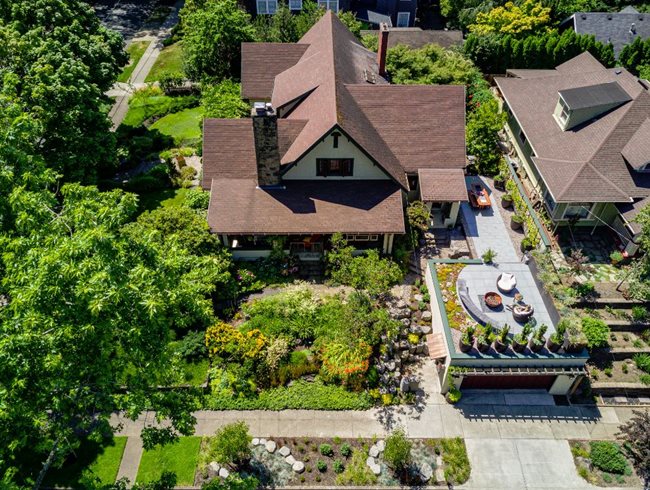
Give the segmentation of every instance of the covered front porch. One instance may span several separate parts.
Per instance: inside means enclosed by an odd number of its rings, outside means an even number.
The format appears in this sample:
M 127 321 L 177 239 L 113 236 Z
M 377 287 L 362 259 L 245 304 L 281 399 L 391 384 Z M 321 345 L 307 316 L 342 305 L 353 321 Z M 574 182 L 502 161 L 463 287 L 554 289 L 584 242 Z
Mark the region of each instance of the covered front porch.
M 463 169 L 419 169 L 418 174 L 420 198 L 427 206 L 430 212 L 431 219 L 430 226 L 434 229 L 446 228 L 450 229 L 456 226 L 461 203 L 468 201 L 468 193 Z

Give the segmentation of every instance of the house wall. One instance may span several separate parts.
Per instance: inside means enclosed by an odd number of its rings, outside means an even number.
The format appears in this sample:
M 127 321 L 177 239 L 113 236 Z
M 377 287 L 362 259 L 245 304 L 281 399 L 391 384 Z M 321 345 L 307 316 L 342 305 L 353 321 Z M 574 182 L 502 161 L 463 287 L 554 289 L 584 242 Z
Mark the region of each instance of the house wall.
M 373 163 L 360 149 L 355 143 L 350 140 L 343 133 L 338 138 L 338 148 L 334 148 L 333 144 L 334 138 L 329 134 L 316 146 L 285 173 L 282 178 L 286 180 L 349 180 L 353 179 L 364 180 L 386 180 L 390 178 L 381 168 Z M 322 177 L 316 175 L 317 169 L 316 162 L 318 158 L 354 158 L 353 176 L 340 177 L 334 176 Z

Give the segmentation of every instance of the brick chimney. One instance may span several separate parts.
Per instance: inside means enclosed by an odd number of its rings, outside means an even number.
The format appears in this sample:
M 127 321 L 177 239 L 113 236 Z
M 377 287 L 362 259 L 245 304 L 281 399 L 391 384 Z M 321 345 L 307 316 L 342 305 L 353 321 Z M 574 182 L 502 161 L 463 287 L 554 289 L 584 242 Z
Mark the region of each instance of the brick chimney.
M 377 59 L 379 67 L 378 70 L 378 74 L 382 77 L 386 75 L 386 58 L 388 46 L 388 38 L 389 34 L 388 25 L 385 23 L 380 23 L 379 33 L 378 40 L 378 48 Z
M 258 181 L 258 187 L 264 187 L 277 186 L 281 184 L 280 169 L 280 159 L 278 141 L 278 134 L 277 115 L 272 107 L 270 103 L 255 102 L 251 114 L 252 118 L 257 169 Z

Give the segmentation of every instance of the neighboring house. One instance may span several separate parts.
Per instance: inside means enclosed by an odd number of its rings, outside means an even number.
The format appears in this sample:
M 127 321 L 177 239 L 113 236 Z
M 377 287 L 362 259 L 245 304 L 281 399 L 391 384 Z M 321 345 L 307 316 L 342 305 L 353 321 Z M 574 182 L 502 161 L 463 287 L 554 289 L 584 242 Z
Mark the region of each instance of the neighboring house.
M 559 28 L 564 29 L 572 28 L 577 34 L 587 34 L 595 36 L 596 40 L 605 43 L 609 43 L 613 45 L 616 58 L 624 46 L 633 42 L 636 37 L 646 39 L 650 37 L 650 15 L 639 12 L 629 5 L 620 12 L 578 12 L 562 22 Z
M 410 27 L 414 25 L 417 7 L 417 0 L 316 0 L 319 6 L 336 13 L 340 10 L 353 12 L 358 19 L 378 26 L 383 23 L 393 26 L 402 27 Z M 272 14 L 277 10 L 279 2 L 284 0 L 245 0 L 246 7 L 257 15 Z M 287 5 L 291 11 L 302 11 L 302 0 L 288 0 Z
M 463 86 L 390 86 L 385 77 L 385 59 L 389 32 L 383 31 L 378 55 L 364 48 L 332 12 L 327 12 L 298 43 L 243 43 L 242 48 L 242 97 L 253 103 L 252 117 L 244 119 L 205 119 L 204 125 L 202 186 L 211 192 L 208 220 L 210 226 L 239 258 L 255 258 L 269 254 L 272 240 L 266 237 L 285 236 L 289 251 L 318 259 L 333 232 L 342 232 L 356 248 L 377 247 L 387 253 L 391 252 L 395 236 L 405 232 L 404 207 L 408 199 L 422 198 L 430 205 L 443 226 L 455 225 L 460 201 L 468 200 L 463 171 L 466 164 L 464 122 L 465 95 Z
M 508 77 L 495 79 L 504 100 L 503 109 L 508 115 L 508 129 L 521 162 L 521 169 L 536 201 L 542 201 L 555 227 L 566 225 L 613 228 L 621 241 L 620 248 L 631 254 L 636 252 L 635 236 L 640 230 L 633 220 L 650 192 L 650 95 L 646 84 L 621 68 L 606 69 L 588 51 L 551 70 L 508 70 Z
M 412 48 L 417 49 L 429 44 L 436 44 L 446 48 L 462 45 L 463 41 L 462 31 L 458 30 L 422 30 L 421 28 L 409 27 L 392 27 L 388 29 L 390 33 L 388 47 L 391 48 L 400 45 L 405 45 Z M 372 35 L 378 36 L 379 30 L 361 30 L 361 36 Z

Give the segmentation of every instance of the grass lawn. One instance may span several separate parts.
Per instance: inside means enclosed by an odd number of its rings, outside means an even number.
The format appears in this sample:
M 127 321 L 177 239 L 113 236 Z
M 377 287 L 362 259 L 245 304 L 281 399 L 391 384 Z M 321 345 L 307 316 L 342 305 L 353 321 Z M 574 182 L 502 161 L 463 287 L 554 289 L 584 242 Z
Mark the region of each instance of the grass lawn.
M 122 72 L 119 76 L 117 80 L 119 82 L 127 82 L 132 74 L 134 69 L 137 65 L 150 43 L 150 41 L 138 41 L 130 44 L 126 49 L 129 56 L 129 62 L 124 68 Z
M 177 476 L 177 485 L 192 485 L 194 482 L 194 478 L 199 450 L 201 441 L 200 437 L 192 436 L 190 437 L 181 437 L 179 441 L 173 444 L 155 448 L 149 451 L 144 451 L 140 464 L 136 480 L 138 482 L 146 482 L 158 479 L 164 471 L 169 471 L 174 472 Z
M 207 374 L 209 367 L 209 363 L 207 359 L 204 359 L 198 362 L 184 362 L 182 366 L 183 366 L 184 375 L 184 382 L 194 386 L 199 386 L 205 382 L 207 378 Z
M 163 75 L 183 73 L 183 63 L 181 42 L 177 42 L 163 49 L 145 80 L 147 82 L 152 82 L 159 81 Z
M 83 478 L 91 476 L 98 478 L 104 486 L 115 482 L 126 443 L 128 437 L 115 437 L 104 444 L 98 444 L 86 440 L 76 452 L 78 459 L 72 460 L 59 469 L 52 470 L 48 473 L 45 483 L 52 486 L 64 486 L 76 488 L 83 488 Z
M 201 136 L 201 124 L 203 117 L 203 112 L 201 107 L 194 107 L 196 108 L 186 109 L 175 113 L 169 114 L 156 121 L 150 128 L 150 130 L 157 130 L 161 133 L 173 138 L 176 146 L 192 146 L 200 140 Z
M 176 188 L 174 189 L 165 189 L 158 191 L 140 194 L 139 197 L 139 204 L 141 211 L 150 211 L 160 207 L 180 207 L 184 202 L 188 189 L 184 188 Z

